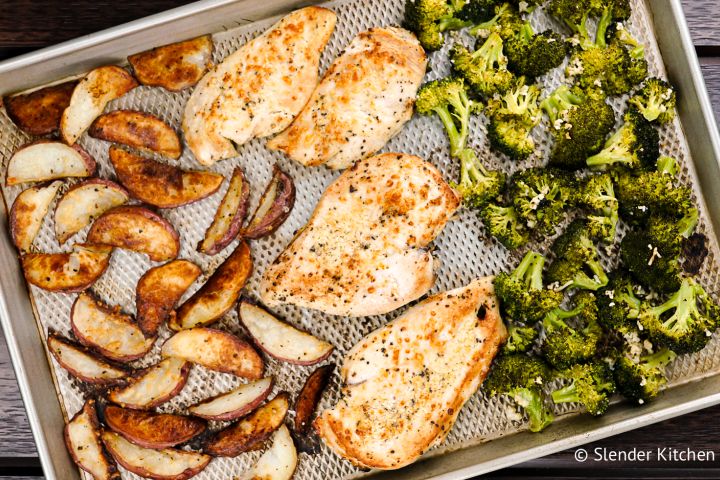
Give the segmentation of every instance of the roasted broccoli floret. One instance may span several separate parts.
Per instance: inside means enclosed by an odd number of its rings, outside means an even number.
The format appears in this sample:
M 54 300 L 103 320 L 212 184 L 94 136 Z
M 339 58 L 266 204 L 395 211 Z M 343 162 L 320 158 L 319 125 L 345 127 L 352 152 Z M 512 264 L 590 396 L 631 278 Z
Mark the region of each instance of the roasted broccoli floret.
M 455 44 L 451 52 L 451 56 L 454 72 L 461 76 L 476 93 L 488 98 L 497 93 L 502 94 L 512 87 L 514 80 L 514 76 L 507 68 L 507 59 L 503 53 L 503 41 L 497 33 L 492 33 L 477 51 L 471 52 L 460 44 Z
M 598 308 L 598 320 L 601 326 L 610 332 L 620 332 L 623 328 L 635 327 L 640 311 L 641 302 L 636 293 L 636 286 L 625 271 L 616 271 L 609 275 L 610 279 L 608 285 L 597 291 L 596 297 L 596 301 Z
M 564 296 L 559 292 L 546 289 L 543 283 L 542 273 L 545 261 L 544 255 L 534 252 L 528 252 L 514 271 L 509 274 L 504 272 L 499 273 L 495 278 L 494 283 L 497 295 L 501 301 L 502 308 L 512 319 L 534 323 L 543 319 L 547 313 L 559 306 Z
M 556 258 L 548 269 L 548 278 L 551 282 L 555 282 L 559 285 L 558 289 L 563 289 L 568 287 L 589 290 L 596 290 L 608 284 L 608 278 L 601 265 L 598 256 L 596 247 L 591 238 L 587 222 L 579 219 L 572 222 L 564 233 L 554 241 L 552 248 Z
M 708 342 L 716 325 L 716 319 L 710 316 L 715 314 L 717 308 L 703 288 L 693 280 L 685 277 L 682 281 L 679 289 L 669 297 L 667 301 L 657 306 L 644 305 L 639 316 L 639 321 L 655 344 L 666 347 L 677 353 L 688 353 L 700 351 Z
M 620 21 L 628 19 L 631 13 L 631 9 L 628 0 L 616 0 L 612 3 L 605 0 L 551 0 L 546 9 L 550 14 L 567 25 L 575 34 L 583 34 L 587 38 L 586 22 L 588 18 L 594 18 L 602 16 L 605 11 L 606 7 L 610 7 L 610 19 L 613 21 Z
M 611 176 L 607 174 L 602 174 L 589 177 L 585 182 L 580 193 L 579 203 L 585 208 L 591 211 L 591 214 L 587 216 L 588 228 L 591 237 L 595 238 L 608 243 L 613 243 L 615 237 L 618 218 L 618 202 L 614 190 L 613 182 Z
M 485 2 L 460 0 L 406 0 L 405 9 L 405 19 L 404 23 L 407 28 L 416 34 L 422 46 L 429 51 L 437 50 L 443 46 L 444 42 L 443 31 L 458 30 L 473 25 L 475 20 L 480 20 L 480 15 L 484 16 L 487 12 L 482 9 Z
M 580 292 L 574 296 L 573 301 L 575 308 L 569 311 L 557 308 L 548 313 L 542 322 L 546 335 L 541 347 L 542 354 L 550 364 L 557 368 L 564 369 L 574 364 L 584 362 L 596 355 L 602 336 L 602 331 L 597 321 L 597 307 L 594 294 L 588 292 Z M 573 319 L 576 323 L 575 327 L 568 323 L 567 319 Z
M 516 172 L 511 179 L 509 189 L 510 198 L 518 214 L 525 222 L 528 228 L 537 230 L 546 235 L 554 234 L 558 225 L 564 220 L 568 208 L 572 206 L 576 197 L 576 180 L 568 172 L 544 168 L 532 168 Z
M 482 387 L 493 396 L 500 395 L 506 395 L 512 398 L 527 415 L 529 419 L 529 427 L 532 432 L 539 432 L 549 425 L 553 420 L 552 412 L 545 406 L 545 398 L 541 389 L 544 382 L 550 380 L 550 371 L 546 364 L 540 359 L 522 354 L 514 354 L 497 357 L 488 377 Z
M 651 122 L 656 121 L 661 124 L 669 122 L 675 117 L 676 93 L 673 87 L 666 81 L 656 78 L 649 78 L 644 83 L 641 89 L 634 94 L 629 100 L 629 104 L 635 107 L 643 116 L 647 120 Z
M 550 30 L 535 34 L 529 22 L 525 22 L 516 36 L 508 39 L 505 43 L 505 53 L 508 58 L 508 68 L 517 75 L 532 78 L 538 77 L 561 65 L 568 52 L 567 45 L 562 36 Z
M 539 107 L 536 102 L 541 90 L 535 85 L 526 85 L 522 76 L 514 87 L 501 96 L 496 97 L 490 100 L 486 111 L 489 117 L 488 136 L 491 146 L 515 160 L 521 160 L 527 158 L 535 149 L 535 144 L 530 135 L 531 131 L 540 121 Z
M 559 377 L 570 380 L 569 384 L 555 391 L 551 395 L 554 403 L 579 403 L 583 405 L 588 413 L 594 416 L 599 416 L 604 414 L 609 406 L 610 397 L 615 390 L 615 385 L 612 372 L 605 363 L 598 363 L 575 365 L 560 372 Z
M 452 183 L 453 187 L 461 194 L 464 206 L 474 209 L 481 209 L 490 202 L 497 198 L 505 187 L 505 176 L 503 172 L 496 170 L 489 171 L 482 165 L 475 152 L 471 148 L 467 148 L 460 153 L 461 171 L 460 179 L 458 183 Z
M 515 249 L 527 243 L 529 238 L 528 233 L 524 226 L 520 221 L 513 206 L 504 206 L 494 203 L 490 203 L 480 211 L 480 217 L 489 233 L 508 249 Z
M 627 398 L 642 404 L 656 397 L 660 390 L 667 382 L 665 371 L 666 366 L 676 358 L 676 354 L 668 349 L 662 349 L 654 353 L 643 355 L 636 359 L 624 355 L 616 360 L 613 372 L 618 391 Z
M 677 290 L 680 285 L 681 270 L 676 257 L 663 257 L 655 246 L 649 240 L 646 232 L 631 231 L 626 234 L 621 243 L 620 250 L 620 255 L 624 265 L 632 274 L 635 279 L 647 289 L 652 289 L 665 293 Z
M 688 215 L 694 207 L 690 189 L 682 186 L 674 186 L 672 176 L 661 171 L 619 172 L 615 178 L 617 187 L 616 192 L 619 202 L 619 210 L 621 218 L 632 224 L 644 224 L 652 216 L 662 216 L 679 219 Z
M 415 107 L 418 113 L 422 115 L 437 115 L 443 123 L 450 142 L 450 152 L 452 156 L 459 157 L 462 151 L 466 149 L 468 136 L 470 116 L 478 107 L 468 96 L 465 84 L 462 78 L 452 77 L 447 77 L 442 79 L 429 82 L 423 85 L 418 92 Z
M 678 221 L 673 218 L 657 216 L 650 217 L 648 221 L 646 231 L 648 240 L 658 251 L 663 257 L 675 257 L 679 256 L 686 239 L 690 237 L 694 231 L 698 222 L 699 214 L 697 208 L 690 208 L 684 216 Z
M 531 349 L 539 333 L 533 326 L 520 326 L 512 323 L 508 328 L 508 339 L 502 350 L 503 354 L 525 353 Z
M 631 169 L 654 169 L 659 156 L 659 133 L 644 117 L 632 110 L 624 114 L 624 123 L 606 142 L 603 149 L 595 155 L 588 157 L 586 163 L 590 168 L 602 170 L 615 166 L 620 166 Z
M 603 146 L 606 137 L 615 124 L 615 115 L 611 106 L 606 103 L 603 93 L 593 89 L 585 92 L 578 88 L 569 89 L 566 85 L 562 85 L 540 103 L 541 107 L 547 114 L 551 122 L 550 130 L 554 139 L 554 146 L 550 156 L 549 165 L 566 169 L 576 170 L 586 167 L 585 158 L 599 151 Z
M 470 34 L 483 38 L 487 38 L 494 33 L 498 35 L 504 40 L 514 37 L 523 25 L 523 21 L 517 8 L 509 3 L 503 3 L 496 5 L 493 9 L 494 16 L 486 21 L 478 22 L 473 27 L 468 30 Z

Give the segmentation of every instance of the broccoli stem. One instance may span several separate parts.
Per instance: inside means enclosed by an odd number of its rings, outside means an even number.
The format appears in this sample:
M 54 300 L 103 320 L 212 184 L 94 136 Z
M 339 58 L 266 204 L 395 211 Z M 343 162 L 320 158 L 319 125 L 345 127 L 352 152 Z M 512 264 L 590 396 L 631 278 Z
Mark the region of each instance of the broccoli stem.
M 601 48 L 606 48 L 607 45 L 606 40 L 606 34 L 608 28 L 612 22 L 612 6 L 606 6 L 600 19 L 597 27 L 595 39 L 595 45 Z
M 476 61 L 480 59 L 484 61 L 486 71 L 494 68 L 496 64 L 500 64 L 503 58 L 503 42 L 501 37 L 496 33 L 492 33 L 481 47 L 471 54 L 472 59 Z
M 553 414 L 547 410 L 544 405 L 540 393 L 531 389 L 525 388 L 519 388 L 514 391 L 512 396 L 519 406 L 527 413 L 529 421 L 529 429 L 533 432 L 540 432 L 549 425 L 553 420 Z
M 554 329 L 559 329 L 568 328 L 568 325 L 563 320 L 574 317 L 580 313 L 584 307 L 584 305 L 580 305 L 572 310 L 567 311 L 561 308 L 557 308 L 548 313 L 543 321 L 545 328 L 549 330 Z
M 582 103 L 584 99 L 580 96 L 572 93 L 570 89 L 565 86 L 561 86 L 552 93 L 551 95 L 541 102 L 541 107 L 546 113 L 553 124 L 557 121 L 562 112 L 566 111 Z
M 516 269 L 512 273 L 512 277 L 517 280 L 525 283 L 528 288 L 534 290 L 543 290 L 543 284 L 542 271 L 544 266 L 545 260 L 544 256 L 532 251 L 526 254 Z
M 633 161 L 632 155 L 622 143 L 623 131 L 623 127 L 621 127 L 607 140 L 605 148 L 598 153 L 587 158 L 586 162 L 589 168 L 598 167 L 604 167 L 609 165 L 613 165 L 618 163 L 630 165 Z
M 461 177 L 460 184 L 467 187 L 470 187 L 477 184 L 481 184 L 488 180 L 489 181 L 488 172 L 479 160 L 474 150 L 467 148 L 458 153 L 461 161 Z
M 498 22 L 502 15 L 504 15 L 508 8 L 509 8 L 508 4 L 504 4 L 496 10 L 496 15 L 490 19 L 484 22 L 478 24 L 469 29 L 469 33 L 474 36 L 479 36 L 480 32 L 485 31 L 495 26 Z
M 667 311 L 674 309 L 674 313 L 662 323 L 663 327 L 667 329 L 672 333 L 682 333 L 688 329 L 687 321 L 700 316 L 698 309 L 696 300 L 697 290 L 695 284 L 685 279 L 678 290 L 664 303 L 651 309 L 652 314 L 659 318 Z
M 699 214 L 697 208 L 691 208 L 686 214 L 678 223 L 678 227 L 681 237 L 688 238 L 694 231 L 698 223 L 699 219 Z
M 662 174 L 667 174 L 673 176 L 677 173 L 677 163 L 675 159 L 671 157 L 667 156 L 661 156 L 657 161 L 657 171 Z
M 450 98 L 449 103 L 453 108 L 452 114 L 447 106 L 439 106 L 433 109 L 441 120 L 447 132 L 450 143 L 450 152 L 453 157 L 459 157 L 465 149 L 467 141 L 468 135 L 469 120 L 471 108 L 471 102 L 465 92 L 461 92 L 456 96 Z M 456 122 L 460 124 L 459 131 Z
M 577 276 L 573 279 L 573 285 L 578 288 L 588 290 L 596 290 L 608 283 L 608 278 L 599 262 L 594 260 L 586 262 L 586 265 L 594 275 L 590 276 L 583 275 Z
M 666 348 L 664 348 L 652 354 L 641 356 L 640 359 L 641 364 L 648 368 L 663 368 L 673 361 L 677 356 L 674 352 Z

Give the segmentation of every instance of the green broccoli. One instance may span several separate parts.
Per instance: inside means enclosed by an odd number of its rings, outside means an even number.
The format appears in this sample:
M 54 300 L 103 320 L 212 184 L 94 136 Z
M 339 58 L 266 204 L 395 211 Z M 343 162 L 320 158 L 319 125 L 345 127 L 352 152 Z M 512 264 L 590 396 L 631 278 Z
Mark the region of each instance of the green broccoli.
M 564 23 L 576 34 L 581 34 L 587 38 L 586 22 L 588 18 L 596 18 L 602 16 L 606 8 L 611 5 L 610 15 L 611 21 L 620 21 L 629 19 L 631 12 L 631 8 L 628 0 L 616 0 L 612 3 L 605 0 L 551 0 L 546 9 L 548 13 Z
M 597 291 L 596 300 L 598 308 L 598 320 L 601 326 L 609 332 L 619 332 L 625 328 L 634 327 L 640 312 L 641 302 L 635 291 L 636 287 L 626 272 L 618 270 L 609 275 L 609 284 Z
M 525 222 L 528 228 L 537 230 L 546 235 L 554 234 L 558 225 L 564 220 L 568 210 L 573 204 L 575 198 L 576 180 L 568 172 L 544 168 L 531 168 L 516 172 L 510 180 L 509 193 L 512 202 L 518 214 Z
M 545 405 L 545 399 L 542 390 L 542 384 L 550 379 L 550 370 L 542 360 L 522 354 L 514 354 L 497 357 L 487 379 L 482 387 L 492 396 L 506 395 L 512 398 L 522 408 L 529 418 L 529 427 L 532 432 L 539 432 L 552 423 L 553 417 L 551 412 Z
M 654 353 L 643 355 L 636 359 L 623 355 L 615 361 L 613 372 L 618 391 L 627 398 L 642 404 L 656 397 L 661 389 L 666 383 L 665 367 L 676 358 L 676 354 L 668 349 L 662 349 Z
M 673 87 L 666 81 L 656 78 L 649 78 L 644 83 L 641 89 L 634 94 L 629 100 L 629 104 L 634 106 L 643 115 L 645 119 L 651 122 L 657 121 L 658 123 L 662 124 L 672 121 L 675 115 L 676 93 Z
M 554 391 L 551 395 L 554 403 L 579 403 L 583 405 L 588 413 L 594 416 L 603 415 L 609 407 L 610 397 L 616 389 L 611 369 L 605 363 L 591 363 L 593 364 L 575 365 L 560 372 L 558 376 L 571 380 L 571 384 Z
M 589 167 L 595 169 L 604 169 L 615 166 L 621 166 L 632 169 L 651 169 L 655 167 L 659 156 L 659 133 L 644 117 L 631 110 L 623 116 L 624 123 L 606 142 L 603 149 L 598 153 L 587 158 L 586 162 Z
M 613 243 L 615 237 L 617 224 L 619 219 L 618 210 L 618 201 L 615 195 L 613 183 L 611 176 L 607 174 L 601 174 L 589 177 L 585 182 L 580 192 L 580 197 L 579 201 L 580 205 L 590 210 L 593 214 L 587 216 L 588 226 L 589 232 L 592 237 L 608 243 Z
M 675 257 L 679 256 L 686 239 L 690 237 L 694 231 L 697 225 L 699 217 L 699 211 L 695 208 L 690 208 L 684 216 L 679 220 L 672 218 L 657 216 L 650 217 L 647 223 L 646 231 L 648 240 L 658 251 L 663 257 Z
M 528 252 L 514 271 L 509 274 L 502 272 L 495 277 L 494 284 L 497 296 L 501 301 L 502 308 L 512 319 L 534 323 L 543 319 L 547 313 L 558 307 L 562 301 L 563 295 L 559 292 L 546 289 L 543 283 L 542 272 L 546 258 L 537 252 Z
M 716 325 L 716 319 L 710 316 L 715 314 L 717 308 L 703 288 L 693 280 L 685 277 L 677 291 L 670 296 L 666 302 L 657 306 L 644 305 L 639 316 L 639 322 L 648 333 L 651 339 L 655 344 L 666 347 L 677 353 L 690 353 L 699 351 L 707 344 Z
M 679 219 L 691 215 L 694 207 L 690 189 L 682 186 L 674 186 L 672 177 L 662 170 L 658 171 L 624 172 L 617 173 L 615 177 L 620 216 L 627 222 L 637 225 L 645 224 L 651 216 L 662 216 Z
M 514 207 L 510 206 L 504 206 L 494 203 L 490 203 L 480 210 L 480 217 L 489 233 L 508 249 L 515 249 L 527 243 L 529 239 L 527 231 L 520 222 Z
M 550 130 L 554 140 L 554 146 L 550 156 L 549 165 L 556 167 L 573 170 L 581 169 L 586 167 L 585 159 L 590 155 L 598 152 L 603 146 L 606 137 L 615 124 L 615 115 L 613 109 L 606 101 L 603 93 L 592 88 L 586 92 L 576 87 L 571 90 L 567 86 L 562 85 L 540 103 L 541 107 L 547 114 L 551 122 Z
M 665 293 L 677 290 L 680 285 L 681 270 L 677 258 L 673 257 L 663 257 L 658 250 L 649 240 L 646 232 L 630 231 L 624 237 L 620 246 L 620 256 L 625 266 L 639 283 L 648 289 L 652 289 Z
M 515 160 L 521 160 L 527 158 L 535 149 L 535 144 L 530 135 L 531 131 L 540 121 L 537 99 L 541 90 L 535 85 L 525 85 L 524 78 L 520 77 L 515 86 L 503 95 L 489 100 L 487 111 L 489 117 L 488 136 L 491 146 Z
M 405 18 L 404 25 L 417 36 L 421 44 L 427 51 L 439 50 L 444 44 L 443 31 L 458 30 L 471 26 L 487 14 L 488 5 L 491 1 L 484 2 L 480 0 L 406 0 L 405 7 Z
M 487 38 L 494 33 L 500 36 L 503 40 L 507 40 L 515 36 L 522 26 L 523 22 L 517 7 L 507 3 L 496 4 L 493 10 L 494 16 L 486 21 L 478 22 L 468 30 L 470 34 L 483 38 Z
M 526 353 L 531 349 L 539 333 L 533 326 L 520 326 L 512 323 L 508 328 L 508 339 L 502 349 L 502 354 Z
M 562 36 L 550 30 L 535 34 L 529 22 L 526 22 L 516 36 L 512 37 L 505 42 L 505 53 L 508 59 L 508 66 L 509 70 L 520 76 L 526 76 L 532 78 L 538 77 L 561 65 L 568 52 L 567 45 Z
M 591 238 L 587 221 L 579 219 L 572 222 L 563 234 L 556 239 L 552 247 L 556 257 L 548 269 L 548 278 L 559 285 L 560 290 L 569 287 L 587 290 L 596 290 L 608 284 L 608 278 L 600 263 L 596 247 Z
M 489 171 L 482 164 L 473 149 L 467 148 L 460 153 L 461 171 L 459 182 L 451 184 L 462 196 L 463 204 L 469 208 L 474 209 L 481 209 L 490 202 L 494 200 L 500 195 L 504 188 L 506 179 L 503 172 L 496 170 Z
M 561 308 L 557 308 L 547 314 L 542 323 L 546 336 L 541 346 L 541 352 L 548 362 L 556 368 L 567 368 L 574 364 L 585 362 L 595 356 L 598 351 L 598 346 L 603 337 L 601 328 L 597 322 L 598 313 L 595 296 L 589 292 L 580 292 L 573 297 L 574 309 L 567 311 Z M 578 322 L 578 326 L 574 327 L 567 323 L 567 319 L 574 319 Z
M 497 93 L 501 94 L 513 87 L 514 76 L 507 68 L 507 59 L 503 53 L 503 41 L 497 33 L 492 33 L 487 39 L 482 46 L 472 53 L 466 48 L 460 44 L 454 44 L 451 54 L 451 58 L 454 72 L 465 80 L 476 93 L 488 98 Z

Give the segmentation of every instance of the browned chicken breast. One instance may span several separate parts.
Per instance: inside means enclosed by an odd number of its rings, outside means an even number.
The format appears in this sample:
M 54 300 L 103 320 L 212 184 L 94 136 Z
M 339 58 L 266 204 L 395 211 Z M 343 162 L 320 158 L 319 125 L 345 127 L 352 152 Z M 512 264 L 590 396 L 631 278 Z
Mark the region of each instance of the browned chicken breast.
M 427 59 L 423 49 L 413 34 L 401 28 L 374 28 L 356 36 L 344 53 L 335 60 L 314 92 L 310 100 L 289 128 L 267 143 L 269 148 L 283 151 L 292 159 L 306 165 L 324 165 L 333 169 L 345 169 L 357 160 L 371 156 L 383 147 L 389 139 L 399 132 L 412 115 L 415 96 L 425 74 Z
M 433 256 L 424 248 L 437 236 L 460 205 L 460 197 L 444 180 L 436 168 L 418 157 L 404 154 L 388 153 L 360 161 L 341 175 L 324 193 L 308 223 L 295 239 L 265 272 L 260 287 L 262 300 L 269 306 L 289 303 L 337 315 L 362 316 L 387 313 L 424 295 L 434 283 Z
M 320 56 L 334 29 L 337 17 L 332 11 L 318 7 L 308 7 L 290 13 L 262 35 L 247 43 L 206 74 L 197 85 L 186 105 L 182 126 L 188 146 L 202 165 L 209 165 L 237 154 L 232 142 L 241 145 L 254 138 L 268 136 L 284 130 L 307 102 L 318 82 L 318 71 Z
M 322 412 L 314 423 L 315 429 L 328 446 L 338 454 L 361 467 L 384 469 L 398 469 L 413 462 L 427 449 L 442 442 L 452 427 L 461 408 L 481 384 L 500 345 L 506 340 L 507 332 L 501 319 L 491 277 L 476 280 L 464 287 L 434 295 L 407 310 L 400 317 L 362 339 L 347 355 L 341 373 L 344 384 L 343 397 L 334 408 Z

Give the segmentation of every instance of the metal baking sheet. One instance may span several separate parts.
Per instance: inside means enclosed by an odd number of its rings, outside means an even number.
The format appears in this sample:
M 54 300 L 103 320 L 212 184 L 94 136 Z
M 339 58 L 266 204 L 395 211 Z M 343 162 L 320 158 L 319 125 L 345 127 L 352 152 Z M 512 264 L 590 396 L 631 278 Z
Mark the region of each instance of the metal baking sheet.
M 522 432 L 523 423 L 514 420 L 509 404 L 502 399 L 487 399 L 481 391 L 469 401 L 444 444 L 428 453 L 421 462 L 396 473 L 360 472 L 324 447 L 315 455 L 302 454 L 295 479 L 314 479 L 371 477 L 392 479 L 465 478 L 668 418 L 720 402 L 718 339 L 714 337 L 709 346 L 698 354 L 680 358 L 671 369 L 672 388 L 653 403 L 641 408 L 618 405 L 600 420 L 571 414 L 572 407 L 556 411 L 565 414 L 541 435 Z M 276 16 L 311 3 L 319 3 L 338 12 L 338 28 L 323 55 L 323 70 L 356 33 L 373 26 L 399 24 L 404 0 L 342 0 L 323 3 L 280 0 L 203 1 L 21 57 L 0 64 L 0 94 L 31 88 L 78 74 L 107 63 L 124 63 L 127 54 L 205 33 L 214 33 L 216 62 L 273 23 Z M 700 229 L 710 237 L 711 249 L 700 279 L 715 294 L 720 284 L 716 238 L 712 230 L 720 218 L 720 186 L 713 181 L 719 175 L 720 141 L 679 0 L 634 0 L 635 12 L 627 27 L 646 44 L 652 74 L 666 74 L 680 90 L 679 120 L 661 130 L 662 152 L 678 157 L 682 165 L 681 181 L 692 184 L 702 212 Z M 80 478 L 62 443 L 63 422 L 80 408 L 84 391 L 46 354 L 43 341 L 49 326 L 67 333 L 69 308 L 75 295 L 51 294 L 25 285 L 9 235 L 0 236 L 0 316 L 46 477 L 63 479 Z M 254 187 L 254 202 L 272 167 L 276 161 L 295 178 L 299 190 L 296 206 L 288 222 L 272 237 L 252 243 L 256 272 L 248 286 L 248 295 L 255 296 L 259 275 L 307 219 L 323 190 L 337 174 L 321 168 L 305 168 L 264 149 L 264 141 L 254 141 L 240 149 L 238 157 L 219 163 L 212 169 L 227 175 L 240 164 Z M 482 227 L 472 212 L 463 212 L 457 220 L 451 222 L 435 244 L 441 266 L 433 292 L 463 285 L 472 278 L 512 267 L 524 252 L 508 253 L 494 241 L 485 239 Z M 362 336 L 397 314 L 352 320 L 289 307 L 276 311 L 288 319 L 330 341 L 339 348 L 331 360 L 336 362 Z M 444 135 L 435 119 L 415 118 L 384 150 L 419 154 L 436 164 L 449 180 L 456 177 L 458 168 L 447 157 Z M 210 274 L 231 249 L 214 258 L 193 251 L 222 195 L 222 190 L 205 201 L 162 213 L 176 226 L 182 237 L 181 256 L 197 262 Z M 133 314 L 135 281 L 152 264 L 140 255 L 116 250 L 111 268 L 92 289 L 104 300 Z M 138 108 L 159 115 L 178 127 L 187 93 L 174 94 L 141 86 L 107 108 Z M 195 368 L 184 393 L 162 408 L 166 411 L 182 411 L 183 406 L 238 384 L 238 379 Z M 548 149 L 547 132 L 541 127 L 535 132 L 540 154 L 518 164 L 491 153 L 484 138 L 484 120 L 481 116 L 473 126 L 472 142 L 488 166 L 511 171 L 537 164 Z M 255 453 L 232 459 L 216 459 L 197 479 L 227 479 L 239 474 L 257 458 Z M 14 127 L 2 111 L 0 115 L 0 170 L 4 176 L 6 164 L 15 149 L 29 139 Z M 296 392 L 310 370 L 269 361 L 268 368 L 279 380 L 277 388 Z M 99 160 L 101 176 L 112 177 L 105 143 L 84 137 L 80 142 Z M 49 215 L 36 244 L 43 251 L 61 251 L 52 235 L 52 219 Z M 444 51 L 433 53 L 431 79 L 442 74 Z M 234 312 L 221 322 L 221 327 L 241 334 Z M 6 210 L 21 188 L 1 188 Z M 338 395 L 338 385 L 333 383 L 321 406 L 333 405 Z M 551 89 L 562 81 L 560 68 L 542 82 Z M 537 12 L 532 17 L 536 29 L 550 24 L 551 20 Z M 177 164 L 186 167 L 198 167 L 187 150 Z M 145 362 L 157 359 L 157 347 Z M 620 112 L 624 98 L 612 105 Z M 455 40 L 467 42 L 468 38 L 459 35 Z M 84 238 L 83 231 L 72 241 Z

